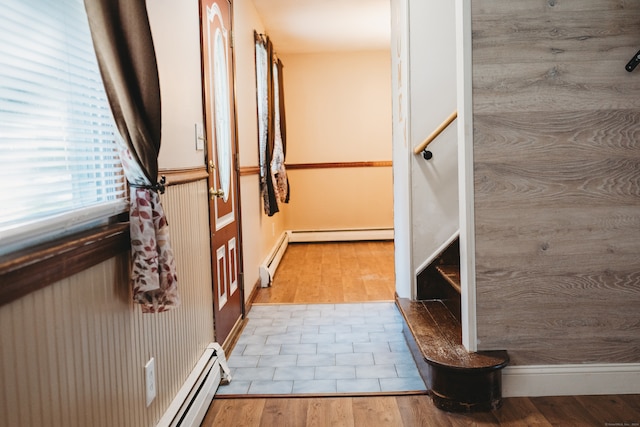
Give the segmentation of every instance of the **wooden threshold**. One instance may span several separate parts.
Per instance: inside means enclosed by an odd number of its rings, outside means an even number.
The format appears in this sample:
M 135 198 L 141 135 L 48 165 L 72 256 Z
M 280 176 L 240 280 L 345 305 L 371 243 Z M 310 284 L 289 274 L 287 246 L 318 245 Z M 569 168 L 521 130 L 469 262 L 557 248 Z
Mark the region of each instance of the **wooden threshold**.
M 242 317 L 237 320 L 234 326 L 231 330 L 224 342 L 221 346 L 228 360 L 242 332 L 248 323 L 248 319 Z
M 413 301 L 399 297 L 396 303 L 406 322 L 410 334 L 417 344 L 415 348 L 410 347 L 416 359 L 423 358 L 426 362 L 428 368 L 426 374 L 420 371 L 437 407 L 450 412 L 475 412 L 490 411 L 498 408 L 502 405 L 501 370 L 510 362 L 506 351 L 494 351 L 468 352 L 462 344 L 461 326 L 458 320 L 450 311 L 443 302 L 438 300 Z
M 360 397 L 372 397 L 395 396 L 406 396 L 425 395 L 430 394 L 425 390 L 417 390 L 413 391 L 378 392 L 364 392 L 342 393 L 320 393 L 298 394 L 236 394 L 222 395 L 216 394 L 214 399 L 250 399 L 281 398 L 321 398 Z

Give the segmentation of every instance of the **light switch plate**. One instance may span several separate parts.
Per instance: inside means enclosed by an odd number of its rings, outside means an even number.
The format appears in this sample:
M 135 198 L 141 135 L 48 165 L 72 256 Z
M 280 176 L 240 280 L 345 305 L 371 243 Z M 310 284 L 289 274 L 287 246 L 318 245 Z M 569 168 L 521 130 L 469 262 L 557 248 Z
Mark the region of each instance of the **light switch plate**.
M 204 149 L 204 144 L 205 142 L 203 125 L 199 123 L 196 123 L 195 126 L 196 149 L 196 151 L 203 151 Z

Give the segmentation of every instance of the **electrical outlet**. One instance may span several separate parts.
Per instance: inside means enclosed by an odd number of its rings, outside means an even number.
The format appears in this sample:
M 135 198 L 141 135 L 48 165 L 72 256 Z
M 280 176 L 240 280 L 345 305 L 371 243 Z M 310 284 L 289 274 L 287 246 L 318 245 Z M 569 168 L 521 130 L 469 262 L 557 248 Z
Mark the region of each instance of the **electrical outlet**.
M 153 357 L 145 364 L 145 375 L 146 397 L 146 405 L 148 408 L 156 396 L 156 383 L 155 364 L 155 360 Z

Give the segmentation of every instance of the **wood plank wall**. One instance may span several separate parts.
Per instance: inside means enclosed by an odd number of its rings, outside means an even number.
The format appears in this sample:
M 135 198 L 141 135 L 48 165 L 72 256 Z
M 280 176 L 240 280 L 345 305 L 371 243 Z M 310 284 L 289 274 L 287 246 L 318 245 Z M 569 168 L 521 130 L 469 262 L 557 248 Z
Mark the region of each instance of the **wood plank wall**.
M 640 48 L 640 2 L 633 0 L 474 0 L 472 4 L 474 141 L 478 335 L 480 349 L 508 349 L 514 364 L 542 364 L 640 362 L 640 69 L 630 74 L 623 67 Z
M 126 255 L 111 259 L 73 276 L 0 307 L 0 426 L 106 426 L 150 426 L 156 424 L 213 337 L 213 322 L 206 180 L 182 185 L 169 187 L 162 201 L 170 224 L 172 243 L 176 258 L 182 303 L 178 309 L 162 314 L 145 315 L 132 303 L 127 274 L 128 259 Z M 157 399 L 147 408 L 145 404 L 144 365 L 152 355 L 156 359 Z

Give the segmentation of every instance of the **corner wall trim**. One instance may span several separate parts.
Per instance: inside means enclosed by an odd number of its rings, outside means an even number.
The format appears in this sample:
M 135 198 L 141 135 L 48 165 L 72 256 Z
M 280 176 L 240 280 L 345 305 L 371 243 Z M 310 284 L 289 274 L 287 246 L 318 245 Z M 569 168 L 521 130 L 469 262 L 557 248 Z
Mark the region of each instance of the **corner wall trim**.
M 631 364 L 577 364 L 553 365 L 507 366 L 502 372 L 503 397 L 523 397 L 577 395 L 640 394 L 640 362 Z
M 359 229 L 337 230 L 302 230 L 290 231 L 289 241 L 298 243 L 307 242 L 324 242 L 347 241 L 383 240 L 394 240 L 394 230 L 391 228 L 383 228 L 381 229 Z

